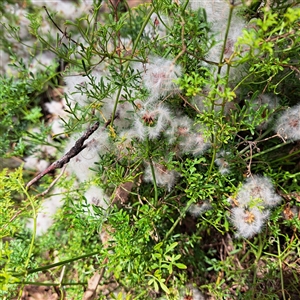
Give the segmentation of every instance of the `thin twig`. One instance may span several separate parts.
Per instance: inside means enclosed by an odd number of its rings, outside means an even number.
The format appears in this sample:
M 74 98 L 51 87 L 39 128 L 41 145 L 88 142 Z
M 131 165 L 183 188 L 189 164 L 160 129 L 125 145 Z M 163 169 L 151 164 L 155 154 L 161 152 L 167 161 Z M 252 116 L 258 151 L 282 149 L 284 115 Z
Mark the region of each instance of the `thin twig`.
M 105 267 L 102 267 L 100 273 L 97 270 L 94 274 L 90 279 L 88 282 L 88 286 L 87 289 L 84 294 L 82 300 L 91 300 L 96 298 L 97 296 L 97 288 L 103 276 L 105 271 Z M 108 258 L 106 257 L 103 262 L 104 265 L 107 264 L 108 260 Z
M 37 195 L 36 194 L 36 198 L 45 196 L 56 183 L 62 176 L 64 173 L 67 166 L 68 165 L 64 165 L 62 170 L 60 174 L 56 177 L 46 190 L 41 193 Z
M 23 208 L 17 211 L 6 224 L 3 225 L 2 230 L 6 228 L 7 226 L 11 224 L 13 220 L 17 218 L 17 216 L 21 213 L 29 206 L 30 206 L 30 203 L 28 204 Z
M 49 18 L 54 25 L 63 35 L 64 36 L 74 43 L 79 46 L 78 42 L 77 42 L 70 37 L 67 33 L 65 29 L 65 32 L 63 32 L 60 28 L 55 22 L 49 13 L 46 7 L 47 6 L 43 6 L 43 7 L 45 10 Z
M 70 161 L 70 159 L 74 157 L 80 153 L 81 151 L 85 149 L 87 145 L 83 143 L 97 130 L 99 126 L 99 122 L 96 122 L 93 126 L 88 129 L 83 135 L 83 136 L 78 139 L 73 147 L 60 159 L 51 164 L 50 166 L 40 173 L 34 178 L 29 182 L 27 183 L 26 188 L 27 189 L 42 178 L 42 177 L 56 169 L 61 168 Z

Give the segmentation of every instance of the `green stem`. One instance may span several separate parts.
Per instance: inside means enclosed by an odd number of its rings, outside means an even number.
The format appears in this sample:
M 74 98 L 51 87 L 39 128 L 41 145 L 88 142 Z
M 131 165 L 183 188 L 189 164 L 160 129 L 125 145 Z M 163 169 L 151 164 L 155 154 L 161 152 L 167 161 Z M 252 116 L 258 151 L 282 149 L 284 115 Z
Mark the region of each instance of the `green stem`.
M 223 62 L 223 58 L 226 48 L 227 41 L 229 33 L 231 21 L 232 19 L 234 7 L 233 5 L 230 5 L 230 7 L 228 19 L 225 35 L 224 41 L 223 44 L 222 51 L 220 57 L 219 65 L 218 70 L 218 75 L 220 74 L 222 67 Z
M 243 77 L 244 78 L 240 80 L 238 84 L 234 87 L 232 91 L 235 92 L 244 82 L 254 74 L 254 72 L 252 72 L 247 75 Z
M 218 74 L 220 74 L 222 66 L 224 53 L 226 49 L 226 46 L 230 28 L 233 12 L 234 6 L 232 5 L 230 5 L 230 9 L 229 13 L 228 22 L 227 24 L 225 36 L 221 54 L 220 59 L 218 70 Z M 230 63 L 227 63 L 226 78 L 226 83 L 224 89 L 225 91 L 228 86 L 229 75 L 230 69 Z M 223 117 L 224 113 L 225 105 L 227 98 L 226 100 L 225 95 L 222 102 L 221 114 Z
M 26 269 L 29 264 L 31 256 L 32 256 L 35 238 L 36 236 L 36 228 L 37 224 L 36 220 L 37 218 L 37 214 L 34 204 L 33 198 L 29 195 L 27 190 L 24 186 L 24 183 L 21 183 L 18 179 L 17 182 L 23 191 L 29 201 L 32 208 L 33 216 L 33 231 L 31 241 L 29 247 L 27 256 L 26 260 L 24 264 L 24 269 Z M 22 297 L 24 285 L 23 283 L 19 292 L 18 299 L 19 299 Z M 25 278 L 28 274 L 28 272 L 24 272 Z
M 97 27 L 98 17 L 100 12 L 101 4 L 102 1 L 99 1 L 99 3 L 95 3 L 95 0 L 94 3 L 94 10 L 93 17 L 94 21 L 92 31 L 92 40 L 94 39 L 95 33 Z
M 280 277 L 281 285 L 282 295 L 282 299 L 285 300 L 286 300 L 285 294 L 284 281 L 282 269 L 282 262 L 281 253 L 279 237 L 277 237 L 277 243 L 278 259 L 279 263 Z
M 169 237 L 175 229 L 179 222 L 185 217 L 186 213 L 191 205 L 192 204 L 195 202 L 192 198 L 191 200 L 189 200 L 186 206 L 180 214 L 180 215 L 173 224 L 172 226 L 167 233 L 164 238 L 162 242 L 165 242 Z
M 257 270 L 257 266 L 261 257 L 263 249 L 263 245 L 262 241 L 261 234 L 258 235 L 259 243 L 258 248 L 255 254 L 255 261 L 253 265 L 253 274 L 254 272 L 253 279 L 253 285 L 252 285 L 254 290 L 252 295 L 254 296 L 256 293 L 255 291 L 256 289 Z
M 244 148 L 243 150 L 239 151 L 239 153 L 240 155 L 244 153 L 250 148 L 250 144 L 256 143 L 261 141 L 262 139 L 263 138 L 269 134 L 269 132 L 273 130 L 272 128 L 266 131 L 255 140 L 252 142 L 250 141 L 249 145 Z
M 279 144 L 266 150 L 262 151 L 251 156 L 245 158 L 245 161 L 249 160 L 256 157 L 263 155 L 277 149 L 281 148 L 281 147 L 286 145 L 291 142 L 286 142 L 288 143 L 280 144 Z
M 223 66 L 223 58 L 226 48 L 227 41 L 229 33 L 231 21 L 232 19 L 234 7 L 233 5 L 230 5 L 230 7 L 227 25 L 221 53 L 219 61 L 217 76 L 219 76 L 221 74 L 221 70 Z M 208 177 L 209 179 L 210 175 L 212 172 L 216 155 L 217 148 L 216 147 L 216 135 L 214 132 L 212 135 L 212 140 L 213 150 L 212 157 L 210 165 L 208 172 Z M 214 101 L 212 101 L 212 113 L 214 110 Z M 222 114 L 224 110 L 224 105 L 222 105 Z M 225 89 L 228 83 L 228 77 L 227 79 L 227 83 L 225 87 Z M 218 88 L 218 84 L 216 84 L 216 89 Z M 218 78 L 216 78 L 216 82 L 218 82 Z M 228 67 L 227 72 L 229 72 L 229 68 Z
M 152 175 L 153 179 L 154 193 L 154 206 L 156 206 L 158 202 L 158 192 L 156 180 L 155 171 L 153 164 L 152 157 L 151 159 L 150 150 L 149 139 L 148 136 L 146 140 L 147 144 L 147 154 L 149 161 Z
M 209 181 L 210 180 L 210 176 L 212 172 L 214 165 L 215 160 L 216 158 L 216 154 L 217 150 L 216 147 L 213 147 L 213 151 L 211 160 L 209 168 L 207 175 L 207 180 L 205 181 Z M 215 145 L 216 141 L 216 137 L 214 133 L 212 138 L 213 140 L 212 144 Z
M 123 75 L 125 77 L 126 74 L 129 67 L 129 62 L 130 64 L 131 59 L 133 59 L 135 52 L 140 41 L 140 40 L 145 28 L 149 21 L 154 11 L 154 7 L 153 6 L 145 19 L 139 32 L 132 48 L 132 53 L 129 60 L 125 63 Z M 112 128 L 115 117 L 118 104 L 122 89 L 122 86 L 120 86 L 118 90 L 114 106 L 111 118 L 111 122 L 109 126 Z
M 282 161 L 287 159 L 300 153 L 300 150 L 293 152 L 283 157 L 280 157 L 280 158 L 273 161 L 273 162 Z
M 187 9 L 186 8 L 190 1 L 188 0 L 182 5 L 182 7 L 181 11 L 183 12 Z
M 88 254 L 82 255 L 75 258 L 73 258 L 59 262 L 52 264 L 33 269 L 30 269 L 25 272 L 19 273 L 12 273 L 12 275 L 16 277 L 19 276 L 23 276 L 27 274 L 30 274 L 38 272 L 43 271 L 56 267 L 63 265 L 85 258 L 93 256 L 99 254 L 99 251 L 95 252 L 93 252 Z

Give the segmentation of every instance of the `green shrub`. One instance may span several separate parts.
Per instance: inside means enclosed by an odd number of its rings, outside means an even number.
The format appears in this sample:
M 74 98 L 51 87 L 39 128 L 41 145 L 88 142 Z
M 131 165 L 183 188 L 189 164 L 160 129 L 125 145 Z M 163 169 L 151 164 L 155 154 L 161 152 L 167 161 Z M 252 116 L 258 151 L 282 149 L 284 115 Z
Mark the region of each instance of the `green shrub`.
M 2 67 L 1 94 L 0 145 L 2 160 L 8 167 L 1 171 L 1 257 L 0 294 L 4 299 L 21 298 L 31 285 L 50 286 L 60 299 L 92 299 L 87 290 L 94 291 L 99 299 L 183 299 L 209 296 L 213 299 L 289 299 L 299 294 L 298 281 L 299 180 L 300 174 L 298 165 L 300 132 L 299 79 L 299 26 L 300 10 L 298 1 L 251 1 L 185 2 L 162 0 L 130 8 L 124 0 L 118 5 L 111 2 L 94 1 L 92 10 L 88 12 L 84 2 L 70 4 L 70 11 L 60 12 L 54 7 L 41 8 L 28 2 L 26 19 L 30 24 L 27 36 L 22 30 L 22 7 L 18 6 L 15 14 L 4 13 L 1 45 L 3 55 L 14 68 Z M 42 168 L 29 163 L 30 159 L 46 162 L 44 174 L 36 175 Z M 18 168 L 9 167 L 13 158 L 26 163 Z M 27 55 L 17 45 L 32 45 Z M 36 59 L 43 65 L 41 69 L 33 63 Z M 53 99 L 54 91 L 60 92 L 58 99 Z

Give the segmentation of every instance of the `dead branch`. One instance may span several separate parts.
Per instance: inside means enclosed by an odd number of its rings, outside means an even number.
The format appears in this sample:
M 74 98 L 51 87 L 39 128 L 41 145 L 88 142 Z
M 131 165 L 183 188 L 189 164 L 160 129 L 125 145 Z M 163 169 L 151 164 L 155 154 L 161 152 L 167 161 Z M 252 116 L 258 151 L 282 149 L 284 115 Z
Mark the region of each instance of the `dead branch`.
M 67 166 L 65 165 L 64 165 L 62 170 L 61 172 L 54 180 L 46 190 L 36 196 L 36 198 L 41 197 L 42 195 L 42 197 L 46 195 L 57 182 L 62 176 L 64 173 Z
M 27 189 L 28 189 L 35 183 L 41 179 L 42 177 L 56 169 L 61 168 L 70 161 L 70 159 L 74 157 L 80 153 L 80 152 L 86 148 L 86 144 L 83 143 L 97 130 L 99 126 L 99 122 L 96 122 L 93 126 L 88 129 L 83 135 L 83 136 L 78 139 L 73 147 L 60 159 L 51 164 L 50 166 L 40 173 L 29 182 L 27 183 L 26 188 Z
M 84 294 L 82 300 L 92 300 L 96 298 L 97 296 L 97 291 L 96 291 L 101 279 L 102 279 L 103 275 L 104 275 L 105 267 L 102 267 L 100 273 L 97 270 L 94 274 L 88 281 L 88 285 L 87 289 Z M 106 257 L 103 262 L 103 264 L 106 264 L 108 262 L 108 258 Z

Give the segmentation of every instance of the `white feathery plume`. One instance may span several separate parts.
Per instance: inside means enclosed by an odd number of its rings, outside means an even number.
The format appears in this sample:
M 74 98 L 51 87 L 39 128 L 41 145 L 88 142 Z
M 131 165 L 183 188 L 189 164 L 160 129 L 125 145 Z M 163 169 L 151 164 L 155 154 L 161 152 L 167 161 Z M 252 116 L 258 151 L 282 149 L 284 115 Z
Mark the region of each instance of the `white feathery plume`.
M 239 206 L 244 207 L 259 206 L 263 208 L 269 207 L 273 207 L 279 204 L 282 200 L 280 196 L 276 194 L 272 183 L 269 178 L 257 175 L 253 175 L 253 176 L 247 179 L 240 189 L 237 194 L 237 198 L 236 199 L 239 204 Z
M 144 65 L 138 64 L 134 64 L 133 67 L 141 74 L 143 83 L 146 88 L 150 93 L 149 101 L 154 102 L 158 100 L 159 98 L 171 93 L 175 93 L 179 92 L 179 88 L 176 85 L 174 81 L 180 77 L 182 73 L 181 67 L 177 65 L 171 60 L 163 58 L 157 57 L 150 57 L 149 62 Z
M 207 201 L 205 201 L 201 203 L 195 203 L 191 204 L 189 208 L 188 207 L 188 211 L 194 218 L 198 217 L 202 214 L 208 210 L 210 210 L 212 207 L 209 201 L 205 200 Z
M 230 152 L 226 152 L 225 150 L 222 150 L 218 152 L 216 156 L 215 163 L 219 168 L 219 172 L 223 175 L 230 173 L 230 170 L 228 161 L 226 159 L 230 154 Z
M 136 112 L 136 117 L 133 128 L 136 132 L 136 136 L 141 140 L 143 140 L 148 137 L 150 139 L 154 139 L 160 136 L 161 133 L 169 126 L 171 119 L 170 112 L 168 108 L 162 104 L 156 105 L 146 105 L 142 108 Z
M 292 107 L 288 109 L 280 116 L 276 122 L 275 129 L 276 132 L 285 139 L 293 141 L 297 141 L 300 140 L 300 104 L 297 105 Z
M 206 150 L 210 148 L 211 144 L 207 139 L 204 134 L 202 129 L 200 126 L 196 125 L 190 133 L 186 135 L 185 139 L 179 142 L 179 146 L 181 150 L 182 153 L 190 153 L 196 156 L 202 155 Z
M 172 187 L 174 186 L 176 181 L 179 176 L 179 173 L 173 170 L 168 170 L 164 165 L 157 163 L 153 163 L 154 172 L 155 176 L 156 183 L 158 186 L 167 187 L 168 191 L 171 191 Z M 143 180 L 146 182 L 153 182 L 154 179 L 153 176 L 150 164 L 148 163 L 147 167 L 145 169 L 143 176 Z
M 89 204 L 88 212 L 92 215 L 94 215 L 94 210 L 93 212 L 92 205 L 94 205 L 103 208 L 103 209 L 107 209 L 109 202 L 109 198 L 100 187 L 93 185 L 91 185 L 86 191 L 84 195 L 87 201 L 88 206 Z
M 183 141 L 186 137 L 190 133 L 193 126 L 193 121 L 187 116 L 178 116 L 171 119 L 170 125 L 169 127 L 164 133 L 168 140 L 169 145 L 170 144 L 174 144 L 178 142 Z
M 231 220 L 233 224 L 237 230 L 236 237 L 250 238 L 259 233 L 262 229 L 265 222 L 269 217 L 269 210 L 263 210 L 263 211 L 256 207 L 246 209 L 242 207 L 234 207 L 231 211 Z

